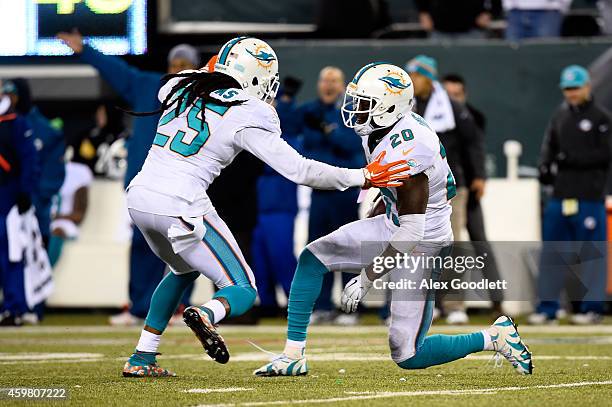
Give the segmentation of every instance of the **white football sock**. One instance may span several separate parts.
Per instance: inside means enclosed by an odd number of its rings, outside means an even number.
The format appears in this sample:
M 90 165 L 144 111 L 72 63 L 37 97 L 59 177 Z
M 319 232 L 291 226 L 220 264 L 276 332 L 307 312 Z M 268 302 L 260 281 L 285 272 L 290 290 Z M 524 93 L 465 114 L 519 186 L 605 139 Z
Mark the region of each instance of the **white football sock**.
M 161 336 L 150 332 L 143 329 L 138 343 L 136 347 L 137 351 L 146 352 L 151 352 L 156 353 L 160 344 Z
M 222 302 L 216 299 L 212 299 L 201 306 L 207 308 L 212 311 L 214 317 L 214 321 L 211 321 L 215 324 L 222 320 L 226 315 L 226 311 L 225 307 Z
M 283 352 L 286 355 L 290 358 L 294 359 L 298 359 L 303 357 L 306 344 L 306 341 L 295 341 L 287 339 L 286 342 L 285 348 Z
M 492 328 L 487 328 L 489 329 L 482 330 L 481 332 L 483 336 L 484 340 L 483 350 L 487 351 L 491 351 L 495 350 L 494 347 L 493 342 L 491 338 L 491 332 L 488 331 Z

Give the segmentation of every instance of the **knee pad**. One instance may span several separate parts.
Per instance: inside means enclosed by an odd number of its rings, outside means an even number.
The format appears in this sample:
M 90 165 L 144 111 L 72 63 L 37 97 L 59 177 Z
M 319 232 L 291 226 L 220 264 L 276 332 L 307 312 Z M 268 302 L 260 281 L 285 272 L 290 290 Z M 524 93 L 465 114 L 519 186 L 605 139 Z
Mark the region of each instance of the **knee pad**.
M 235 317 L 243 314 L 251 308 L 256 298 L 257 294 L 256 288 L 251 287 L 233 286 L 229 286 L 219 290 L 212 298 L 223 298 L 228 302 L 230 309 L 229 317 Z

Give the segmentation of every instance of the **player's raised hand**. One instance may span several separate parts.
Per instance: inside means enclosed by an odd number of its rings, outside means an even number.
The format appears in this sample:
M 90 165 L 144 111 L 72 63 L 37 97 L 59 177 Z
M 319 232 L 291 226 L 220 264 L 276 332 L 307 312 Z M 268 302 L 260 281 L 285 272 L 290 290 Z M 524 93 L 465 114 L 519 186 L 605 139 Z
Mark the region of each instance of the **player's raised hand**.
M 405 173 L 410 167 L 405 160 L 401 160 L 390 162 L 386 164 L 381 164 L 387 152 L 383 151 L 369 164 L 364 169 L 364 175 L 366 179 L 364 188 L 368 188 L 372 186 L 377 187 L 398 187 L 402 185 L 402 180 L 409 178 L 409 175 Z
M 76 28 L 69 32 L 61 32 L 57 34 L 57 38 L 61 40 L 77 54 L 80 54 L 83 50 L 83 38 L 80 32 Z

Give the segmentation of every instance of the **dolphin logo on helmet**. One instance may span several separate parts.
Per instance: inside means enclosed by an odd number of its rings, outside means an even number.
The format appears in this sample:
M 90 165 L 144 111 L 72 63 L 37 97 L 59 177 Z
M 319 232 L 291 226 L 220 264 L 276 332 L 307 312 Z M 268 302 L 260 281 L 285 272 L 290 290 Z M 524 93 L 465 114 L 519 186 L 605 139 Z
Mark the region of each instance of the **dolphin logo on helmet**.
M 378 79 L 384 82 L 392 88 L 396 88 L 402 90 L 406 89 L 412 85 L 410 83 L 406 84 L 402 83 L 402 79 L 396 77 L 386 76 Z
M 276 60 L 276 58 L 273 54 L 269 53 L 264 50 L 260 49 L 255 52 L 253 52 L 247 49 L 247 52 L 252 55 L 256 59 L 265 63 L 268 64 L 275 60 Z

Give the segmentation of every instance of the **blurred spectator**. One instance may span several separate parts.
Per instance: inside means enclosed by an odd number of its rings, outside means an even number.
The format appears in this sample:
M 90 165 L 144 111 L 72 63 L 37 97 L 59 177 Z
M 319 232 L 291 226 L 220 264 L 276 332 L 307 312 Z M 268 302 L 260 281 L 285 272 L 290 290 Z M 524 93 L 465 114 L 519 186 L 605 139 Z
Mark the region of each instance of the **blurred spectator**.
M 570 8 L 572 0 L 503 0 L 503 6 L 506 13 L 507 24 L 506 35 L 506 39 L 510 41 L 517 41 L 528 38 L 547 37 L 559 37 L 561 32 L 561 27 L 563 16 Z
M 467 101 L 468 94 L 465 79 L 460 75 L 455 73 L 451 73 L 443 76 L 442 82 L 447 93 L 452 100 L 465 106 L 472 116 L 477 127 L 484 133 L 486 126 L 486 118 L 483 113 Z
M 79 56 L 80 60 L 95 67 L 103 78 L 130 106 L 135 111 L 144 112 L 153 111 L 159 108 L 158 94 L 162 73 L 143 71 L 129 65 L 120 58 L 106 55 L 83 43 L 83 38 L 77 30 L 67 33 L 59 33 L 58 37 L 63 41 Z M 149 308 L 151 296 L 164 275 L 165 265 L 150 249 L 139 229 L 133 226 L 133 235 L 130 253 L 130 272 L 129 295 L 131 304 L 128 310 L 110 318 L 112 325 L 137 325 L 145 318 Z M 160 115 L 134 117 L 132 135 L 127 145 L 128 161 L 125 182 L 126 186 L 140 170 L 152 143 Z M 199 67 L 199 56 L 196 49 L 186 44 L 181 44 L 172 48 L 168 55 L 168 73 L 177 73 L 183 70 Z M 192 289 L 187 289 L 186 296 L 190 295 Z
M 342 121 L 339 104 L 345 88 L 344 75 L 338 67 L 325 67 L 320 72 L 317 88 L 318 98 L 301 106 L 299 112 L 302 119 L 302 131 L 304 147 L 304 155 L 309 158 L 339 167 L 352 168 L 360 168 L 365 163 L 360 139 L 352 130 L 345 127 Z M 343 225 L 358 219 L 357 188 L 345 191 L 312 190 L 309 216 L 309 224 L 308 241 L 311 242 L 336 230 Z M 332 308 L 331 295 L 334 279 L 333 273 L 326 273 L 321 293 L 315 305 L 312 317 L 312 323 L 335 322 L 345 324 L 357 324 L 357 314 L 337 314 Z M 354 276 L 344 273 L 342 274 L 343 286 Z
M 455 179 L 457 188 L 456 195 L 451 202 L 452 208 L 451 223 L 455 241 L 462 241 L 461 234 L 462 228 L 466 226 L 467 220 L 468 187 L 478 199 L 483 195 L 485 183 L 485 169 L 484 142 L 482 133 L 476 125 L 469 111 L 464 105 L 450 99 L 447 93 L 438 81 L 437 60 L 424 55 L 420 55 L 407 62 L 406 69 L 410 75 L 414 85 L 416 103 L 415 111 L 425 119 L 437 134 L 445 150 L 447 159 Z M 444 304 L 448 322 L 455 324 L 468 322 L 468 318 L 462 301 L 448 301 Z M 469 173 L 471 180 L 469 186 L 466 178 Z
M 543 215 L 543 241 L 594 241 L 605 242 L 607 238 L 605 201 L 606 183 L 612 157 L 610 150 L 612 145 L 611 132 L 612 119 L 608 112 L 595 102 L 591 94 L 590 76 L 586 69 L 576 64 L 563 69 L 560 84 L 565 100 L 552 117 L 543 142 L 540 158 L 540 179 L 543 185 L 552 185 L 553 191 Z M 577 324 L 587 324 L 601 322 L 607 272 L 605 262 L 595 262 L 582 270 L 581 276 L 588 292 L 586 297 L 593 300 L 578 303 L 570 322 Z M 555 322 L 560 305 L 558 300 L 566 280 L 559 272 L 551 269 L 547 263 L 548 259 L 543 254 L 538 279 L 538 295 L 541 300 L 535 313 L 529 317 L 529 322 L 535 324 Z
M 117 176 L 109 166 L 111 147 L 117 140 L 127 138 L 128 134 L 123 121 L 123 113 L 110 101 L 106 101 L 97 107 L 94 118 L 95 122 L 94 127 L 85 131 L 80 134 L 76 143 L 73 161 L 87 165 L 95 176 L 117 179 Z
M 66 176 L 60 191 L 58 204 L 54 211 L 51 226 L 52 234 L 49 246 L 49 259 L 53 267 L 59 259 L 65 241 L 77 239 L 79 234 L 79 227 L 85 216 L 88 205 L 88 194 L 89 188 L 93 180 L 93 174 L 90 168 L 84 164 L 71 161 L 66 164 Z
M 38 156 L 30 130 L 24 117 L 17 114 L 11 103 L 9 96 L 0 94 L 0 278 L 3 295 L 0 319 L 0 326 L 17 326 L 22 324 L 21 316 L 28 311 L 28 307 L 25 296 L 24 277 L 24 261 L 14 262 L 9 260 L 9 239 L 6 222 L 9 213 L 13 207 L 17 206 L 19 214 L 25 214 L 32 206 L 32 199 L 39 181 L 39 171 Z
M 252 250 L 253 270 L 257 283 L 262 316 L 275 316 L 278 312 L 278 305 L 276 299 L 276 286 L 280 285 L 288 299 L 291 284 L 297 263 L 294 252 L 294 228 L 295 218 L 298 210 L 297 199 L 297 185 L 283 177 L 266 165 L 262 174 L 257 181 L 257 205 L 258 211 L 256 227 L 254 231 Z M 301 124 L 297 112 L 295 97 L 301 86 L 301 81 L 287 76 L 279 90 L 275 103 L 277 112 L 280 120 L 283 139 L 294 148 L 301 151 L 298 140 Z
M 478 243 L 474 247 L 476 257 L 477 256 L 487 257 L 486 266 L 483 270 L 485 277 L 492 281 L 500 281 L 501 279 L 497 267 L 497 263 L 492 249 L 487 240 L 482 209 L 480 204 L 481 198 L 477 193 L 482 190 L 479 188 L 470 189 L 468 198 L 466 215 L 467 215 L 466 227 L 471 241 Z M 467 100 L 468 95 L 465 81 L 461 75 L 455 74 L 448 74 L 443 78 L 442 82 L 450 98 L 466 107 L 472 116 L 476 125 L 477 125 L 484 137 L 486 124 L 486 119 L 483 113 L 470 104 Z M 490 292 L 494 313 L 501 314 L 501 302 L 503 299 L 503 291 L 497 290 L 494 292 Z M 465 177 L 467 185 L 471 185 L 475 180 L 472 174 L 466 169 Z
M 32 132 L 34 144 L 38 152 L 38 156 L 41 167 L 39 182 L 31 195 L 44 244 L 48 246 L 50 235 L 50 222 L 52 199 L 59 192 L 65 176 L 64 165 L 65 142 L 59 119 L 52 122 L 45 117 L 32 102 L 31 92 L 27 80 L 20 78 L 3 81 L 3 90 L 10 98 L 14 111 L 23 116 Z
M 419 21 L 423 30 L 430 33 L 431 38 L 437 39 L 476 38 L 485 38 L 485 31 L 490 25 L 493 11 L 493 4 L 494 0 L 465 0 L 461 1 L 453 0 L 415 0 L 419 15 Z

